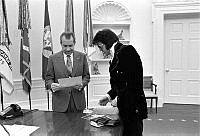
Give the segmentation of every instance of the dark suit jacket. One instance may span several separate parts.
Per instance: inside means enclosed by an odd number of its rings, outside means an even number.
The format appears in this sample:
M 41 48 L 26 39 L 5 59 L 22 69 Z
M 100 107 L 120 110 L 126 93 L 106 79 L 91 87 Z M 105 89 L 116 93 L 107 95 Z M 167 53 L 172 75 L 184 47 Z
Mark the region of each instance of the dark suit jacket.
M 143 89 L 143 69 L 141 60 L 139 55 L 136 51 L 134 47 L 130 45 L 124 45 L 118 42 L 115 46 L 115 50 L 114 57 L 110 65 L 109 71 L 110 73 L 110 78 L 111 90 L 107 93 L 110 95 L 111 99 L 114 99 L 117 95 L 118 97 L 117 106 L 118 106 L 120 114 L 126 116 L 130 115 L 131 116 L 140 116 L 141 119 L 147 118 L 147 105 Z
M 84 109 L 86 105 L 85 98 L 85 94 L 84 90 L 80 91 L 79 91 L 74 88 L 67 88 L 54 92 L 56 93 L 52 93 L 52 107 L 53 111 L 64 112 L 67 110 L 70 98 L 70 94 L 71 95 L 73 96 L 76 107 L 78 110 L 82 110 Z M 47 89 L 51 89 L 51 84 L 55 82 L 56 83 L 58 83 L 58 79 L 62 78 L 66 78 L 70 76 L 66 66 L 65 65 L 64 60 L 64 56 L 62 51 L 59 52 L 54 54 L 49 57 L 47 69 L 45 84 Z M 86 55 L 80 52 L 76 51 L 74 51 L 73 56 L 73 64 L 72 77 L 81 76 L 82 76 L 82 80 L 83 86 L 86 86 L 88 83 L 90 79 L 90 77 L 88 65 L 86 57 Z

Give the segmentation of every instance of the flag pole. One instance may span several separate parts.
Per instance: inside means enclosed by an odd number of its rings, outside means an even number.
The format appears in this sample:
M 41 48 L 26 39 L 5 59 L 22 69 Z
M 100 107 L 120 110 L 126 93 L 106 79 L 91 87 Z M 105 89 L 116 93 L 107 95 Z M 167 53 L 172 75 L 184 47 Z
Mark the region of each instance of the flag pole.
M 86 109 L 88 109 L 89 105 L 88 92 L 88 86 L 87 84 L 86 89 L 87 101 L 86 105 Z
M 47 98 L 48 104 L 47 102 L 48 106 L 47 104 L 48 112 L 50 107 L 49 100 L 49 91 L 47 89 Z
M 2 110 L 4 110 L 3 101 L 3 92 L 1 78 L 2 80 L 1 74 L 0 77 L 0 82 L 1 94 L 1 100 Z
M 47 69 L 48 61 L 49 56 L 53 54 L 53 47 L 52 38 L 51 31 L 50 20 L 48 6 L 48 0 L 45 0 L 45 4 L 44 21 L 44 28 L 43 39 L 43 43 L 42 60 L 42 78 L 45 83 L 46 73 Z M 50 102 L 49 96 L 49 92 L 50 92 L 45 86 L 45 89 L 47 93 L 47 107 L 49 112 L 50 107 L 49 100 Z
M 84 13 L 83 17 L 84 15 L 83 20 L 83 44 L 84 52 L 85 52 L 87 56 L 87 60 L 89 61 L 88 50 L 89 43 L 90 45 L 93 38 L 92 22 L 91 17 L 91 9 L 90 0 L 84 0 Z M 86 91 L 86 95 L 87 99 L 86 108 L 84 111 L 84 113 L 92 113 L 91 109 L 90 111 L 89 108 L 89 89 L 87 84 Z
M 29 92 L 29 101 L 30 111 L 31 109 L 31 99 L 30 90 Z

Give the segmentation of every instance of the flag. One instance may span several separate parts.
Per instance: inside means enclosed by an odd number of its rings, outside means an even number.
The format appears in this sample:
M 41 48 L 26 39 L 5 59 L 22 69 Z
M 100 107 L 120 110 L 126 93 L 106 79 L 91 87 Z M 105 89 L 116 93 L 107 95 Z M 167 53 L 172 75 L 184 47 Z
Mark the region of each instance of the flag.
M 48 63 L 48 59 L 51 54 L 53 54 L 53 47 L 52 40 L 51 29 L 49 16 L 48 5 L 48 0 L 45 0 L 45 6 L 44 21 L 44 28 L 43 41 L 43 45 L 42 60 L 42 76 L 43 80 L 45 80 L 46 72 L 47 65 Z
M 90 0 L 84 0 L 84 8 L 83 23 L 83 48 L 85 53 L 86 53 L 88 61 L 89 61 L 88 52 L 88 47 L 91 43 L 93 38 L 93 29 L 92 24 L 91 13 L 91 9 Z M 88 85 L 86 88 L 86 95 L 87 101 L 86 106 L 87 110 L 89 105 L 88 89 Z
M 91 9 L 90 0 L 84 0 L 84 19 L 83 24 L 84 22 L 83 27 L 83 47 L 84 51 L 88 56 L 88 46 L 92 44 L 91 43 L 93 38 L 93 29 L 92 24 L 91 13 Z
M 9 47 L 11 43 L 9 38 L 8 29 L 7 15 L 6 10 L 5 0 L 0 0 L 0 70 L 1 82 L 2 90 L 7 93 L 10 94 L 12 93 L 14 89 L 12 73 L 12 67 L 10 57 L 10 51 Z
M 19 0 L 19 15 L 18 22 L 19 20 L 18 29 L 22 30 L 21 31 L 21 37 L 20 54 L 20 73 L 22 76 L 22 82 L 23 90 L 28 93 L 30 94 L 32 81 L 31 82 L 31 77 L 30 60 L 30 45 L 28 35 L 28 30 L 31 28 L 30 23 L 30 18 L 29 5 L 28 0 Z
M 73 0 L 66 0 L 66 6 L 65 21 L 65 32 L 74 32 L 74 21 L 73 6 Z

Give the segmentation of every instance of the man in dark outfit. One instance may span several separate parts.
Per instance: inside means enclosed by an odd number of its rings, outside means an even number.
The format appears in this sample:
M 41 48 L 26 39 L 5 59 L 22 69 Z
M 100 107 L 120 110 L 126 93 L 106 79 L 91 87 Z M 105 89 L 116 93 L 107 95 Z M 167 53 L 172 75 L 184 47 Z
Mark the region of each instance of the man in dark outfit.
M 114 99 L 117 95 L 117 105 L 119 112 L 120 119 L 122 123 L 123 129 L 122 136 L 142 136 L 143 130 L 143 119 L 147 119 L 147 105 L 143 89 L 143 69 L 141 60 L 139 55 L 135 49 L 132 45 L 124 45 L 120 43 L 117 35 L 109 29 L 105 29 L 96 33 L 96 34 L 93 40 L 93 44 L 98 46 L 101 51 L 105 54 L 110 53 L 111 46 L 114 46 L 114 56 L 110 64 L 109 70 L 110 74 L 110 80 L 111 90 L 107 93 L 105 97 L 104 97 L 99 100 L 99 104 L 104 106 L 110 101 Z

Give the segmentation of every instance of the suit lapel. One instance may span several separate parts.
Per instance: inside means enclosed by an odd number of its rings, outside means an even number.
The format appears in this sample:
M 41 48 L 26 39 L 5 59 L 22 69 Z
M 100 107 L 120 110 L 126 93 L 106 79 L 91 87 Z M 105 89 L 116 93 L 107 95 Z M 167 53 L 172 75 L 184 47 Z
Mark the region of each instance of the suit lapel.
M 123 44 L 119 43 L 117 43 L 114 48 L 114 56 L 109 68 L 109 70 L 110 72 L 114 70 L 115 70 L 116 67 L 117 69 L 119 62 L 119 54 L 121 49 L 125 47 Z
M 79 56 L 78 52 L 74 51 L 73 56 L 73 63 L 72 76 L 76 76 L 74 75 L 76 74 L 78 69 L 78 65 L 80 62 L 80 54 Z
M 64 60 L 64 56 L 62 50 L 58 55 L 56 59 L 57 64 L 60 68 L 61 66 L 61 68 L 63 71 L 66 77 L 70 76 L 69 75 L 69 72 L 65 64 Z
M 59 66 L 63 68 L 64 69 L 65 68 L 64 57 L 64 56 L 62 52 L 58 52 L 60 53 L 56 56 L 56 61 L 58 65 Z

